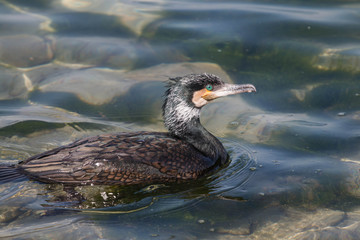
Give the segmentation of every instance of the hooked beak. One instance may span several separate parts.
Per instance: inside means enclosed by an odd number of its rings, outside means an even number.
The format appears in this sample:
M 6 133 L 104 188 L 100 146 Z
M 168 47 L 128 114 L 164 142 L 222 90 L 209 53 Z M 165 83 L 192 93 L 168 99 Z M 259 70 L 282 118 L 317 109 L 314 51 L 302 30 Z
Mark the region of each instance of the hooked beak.
M 256 92 L 256 89 L 254 85 L 250 84 L 227 84 L 225 83 L 222 87 L 213 91 L 208 91 L 200 97 L 208 101 L 210 101 L 220 97 L 237 94 L 239 93 L 252 92 Z

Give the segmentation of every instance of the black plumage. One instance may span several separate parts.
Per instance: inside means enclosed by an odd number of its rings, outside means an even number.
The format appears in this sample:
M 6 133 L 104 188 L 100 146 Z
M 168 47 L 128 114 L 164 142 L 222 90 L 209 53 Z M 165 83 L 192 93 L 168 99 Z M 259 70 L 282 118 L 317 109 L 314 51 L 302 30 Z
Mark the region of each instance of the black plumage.
M 92 184 L 123 185 L 174 181 L 181 180 L 194 179 L 226 162 L 228 158 L 227 153 L 220 141 L 210 133 L 201 125 L 199 117 L 201 107 L 214 99 L 222 96 L 244 92 L 255 92 L 255 87 L 249 84 L 245 85 L 236 85 L 226 84 L 213 74 L 194 74 L 179 78 L 171 79 L 168 89 L 165 94 L 163 109 L 164 123 L 170 132 L 141 132 L 108 134 L 82 139 L 72 143 L 34 156 L 18 164 L 15 168 L 18 172 L 38 181 L 50 183 L 78 184 Z

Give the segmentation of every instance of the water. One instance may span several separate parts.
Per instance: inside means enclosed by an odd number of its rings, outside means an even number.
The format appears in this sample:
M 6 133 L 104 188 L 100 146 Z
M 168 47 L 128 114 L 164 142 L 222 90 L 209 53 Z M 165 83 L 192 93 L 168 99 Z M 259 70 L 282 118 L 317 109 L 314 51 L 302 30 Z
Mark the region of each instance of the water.
M 0 184 L 0 238 L 11 239 L 296 239 L 357 239 L 360 232 L 360 151 L 360 78 L 358 33 L 360 29 L 359 4 L 354 1 L 225 1 L 108 1 L 74 0 L 41 1 L 9 0 L 0 3 L 0 164 L 14 164 L 33 155 L 83 137 L 112 132 L 148 130 L 164 130 L 160 112 L 166 78 L 193 73 L 209 72 L 218 75 L 227 82 L 254 84 L 259 92 L 220 99 L 203 108 L 201 122 L 223 142 L 231 157 L 230 164 L 217 172 L 198 180 L 179 184 L 163 184 L 138 187 L 89 186 L 66 190 L 60 185 L 50 185 L 24 179 Z

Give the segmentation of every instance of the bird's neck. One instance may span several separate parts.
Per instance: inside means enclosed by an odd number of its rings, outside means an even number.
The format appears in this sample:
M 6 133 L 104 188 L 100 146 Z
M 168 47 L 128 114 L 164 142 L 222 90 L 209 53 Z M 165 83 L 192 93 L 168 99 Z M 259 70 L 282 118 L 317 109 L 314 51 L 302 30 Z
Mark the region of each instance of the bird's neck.
M 192 107 L 181 101 L 178 102 L 167 102 L 164 107 L 164 122 L 170 133 L 175 136 L 186 141 L 191 144 L 202 153 L 206 156 L 216 161 L 220 160 L 222 165 L 227 161 L 228 157 L 227 153 L 222 144 L 218 139 L 209 132 L 201 125 L 200 118 L 200 108 Z

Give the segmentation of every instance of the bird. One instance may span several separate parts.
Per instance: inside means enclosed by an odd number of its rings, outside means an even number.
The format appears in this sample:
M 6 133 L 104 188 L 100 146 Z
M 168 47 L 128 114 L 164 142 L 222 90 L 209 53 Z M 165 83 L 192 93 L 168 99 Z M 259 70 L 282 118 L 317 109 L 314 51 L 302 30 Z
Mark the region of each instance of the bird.
M 162 110 L 165 126 L 169 132 L 152 132 L 146 131 L 104 134 L 78 140 L 72 143 L 33 156 L 12 167 L 14 171 L 31 179 L 45 183 L 61 183 L 65 185 L 127 185 L 184 181 L 196 179 L 205 174 L 226 164 L 229 159 L 229 155 L 220 141 L 212 134 L 203 127 L 200 121 L 200 112 L 203 106 L 218 98 L 230 95 L 247 92 L 256 92 L 256 88 L 251 84 L 231 84 L 223 82 L 218 76 L 208 73 L 191 74 L 180 77 L 170 78 L 167 85 Z

